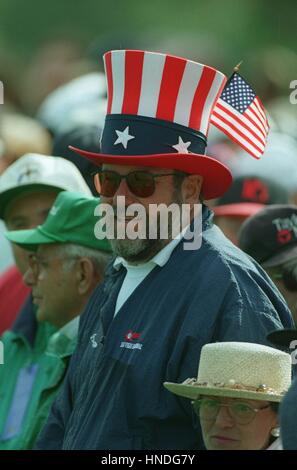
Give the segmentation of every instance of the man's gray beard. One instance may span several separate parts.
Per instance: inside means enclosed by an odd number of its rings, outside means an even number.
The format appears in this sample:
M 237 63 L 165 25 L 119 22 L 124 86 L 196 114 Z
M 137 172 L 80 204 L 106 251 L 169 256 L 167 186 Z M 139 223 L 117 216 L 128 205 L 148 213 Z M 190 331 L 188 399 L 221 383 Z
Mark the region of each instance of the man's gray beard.
M 147 213 L 146 218 L 146 238 L 144 239 L 137 238 L 133 240 L 128 238 L 122 239 L 117 239 L 117 238 L 110 240 L 111 247 L 113 252 L 116 256 L 120 256 L 129 262 L 134 263 L 141 262 L 145 262 L 152 258 L 156 254 L 168 243 L 168 239 L 162 239 L 158 238 L 150 239 L 149 236 L 149 216 Z M 160 219 L 159 216 L 156 222 L 157 226 L 157 235 L 160 236 Z M 171 221 L 169 218 L 169 226 L 168 233 L 170 236 L 171 230 Z
M 144 263 L 152 258 L 168 244 L 172 239 L 173 225 L 171 216 L 168 220 L 168 238 L 160 239 L 160 238 L 149 239 L 149 217 L 147 214 L 146 221 L 146 226 L 147 230 L 145 239 L 136 238 L 134 241 L 127 238 L 123 239 L 117 239 L 117 238 L 110 240 L 111 247 L 113 252 L 116 256 L 120 256 L 130 263 L 137 263 L 141 262 Z M 159 237 L 161 232 L 161 227 L 160 218 L 158 215 L 157 224 L 157 236 Z M 181 205 L 180 198 L 176 198 L 175 203 Z
M 150 239 L 137 239 L 133 240 L 127 239 L 116 239 L 110 240 L 111 247 L 113 252 L 116 256 L 120 256 L 130 263 L 145 262 L 152 258 L 156 254 L 169 242 L 165 239 Z
M 130 263 L 135 263 L 146 262 L 152 258 L 172 240 L 173 223 L 171 217 L 169 217 L 168 224 L 168 239 L 149 239 L 149 215 L 146 216 L 146 225 L 147 231 L 145 239 L 137 239 L 133 240 L 127 239 L 111 239 L 110 242 L 112 250 L 115 255 L 123 258 Z M 181 195 L 179 191 L 175 189 L 172 202 L 178 204 L 181 208 L 182 202 Z M 160 236 L 160 217 L 157 218 L 157 235 Z

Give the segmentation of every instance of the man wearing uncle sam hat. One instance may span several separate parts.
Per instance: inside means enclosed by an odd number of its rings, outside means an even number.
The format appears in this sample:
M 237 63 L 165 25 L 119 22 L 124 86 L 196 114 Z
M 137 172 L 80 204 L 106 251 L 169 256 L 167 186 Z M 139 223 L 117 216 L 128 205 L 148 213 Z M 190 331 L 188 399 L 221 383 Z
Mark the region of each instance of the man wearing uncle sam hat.
M 208 129 L 213 110 L 222 92 L 226 80 L 223 74 L 212 68 L 189 60 L 164 54 L 130 50 L 119 50 L 106 53 L 104 57 L 108 88 L 108 108 L 101 144 L 101 153 L 90 153 L 86 150 L 74 149 L 99 166 L 94 181 L 106 211 L 106 229 L 115 257 L 103 283 L 95 292 L 82 317 L 79 345 L 71 363 L 67 380 L 36 446 L 40 449 L 190 449 L 201 447 L 201 441 L 193 423 L 190 403 L 171 394 L 161 386 L 164 381 L 180 382 L 196 373 L 195 365 L 203 344 L 216 341 L 240 341 L 265 343 L 267 331 L 292 324 L 290 314 L 277 290 L 254 262 L 227 240 L 219 229 L 212 224 L 212 212 L 200 201 L 221 196 L 231 184 L 231 175 L 227 167 L 205 154 Z M 175 236 L 178 217 L 164 219 L 162 210 L 152 225 L 151 205 L 187 207 L 190 215 L 188 223 L 180 226 L 181 236 Z M 149 236 L 154 228 L 170 228 L 167 238 Z M 131 237 L 131 226 L 144 236 Z

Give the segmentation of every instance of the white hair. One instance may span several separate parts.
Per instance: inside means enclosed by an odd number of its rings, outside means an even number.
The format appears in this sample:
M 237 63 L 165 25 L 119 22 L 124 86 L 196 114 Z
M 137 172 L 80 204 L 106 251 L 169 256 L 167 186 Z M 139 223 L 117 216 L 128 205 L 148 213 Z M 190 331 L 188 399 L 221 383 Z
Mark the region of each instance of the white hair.
M 58 249 L 61 257 L 67 257 L 63 262 L 63 266 L 64 270 L 69 271 L 73 265 L 74 261 L 80 258 L 88 258 L 92 263 L 96 273 L 101 276 L 104 273 L 105 269 L 111 258 L 111 254 L 107 252 L 98 250 L 80 245 L 71 243 L 64 244 L 60 244 Z

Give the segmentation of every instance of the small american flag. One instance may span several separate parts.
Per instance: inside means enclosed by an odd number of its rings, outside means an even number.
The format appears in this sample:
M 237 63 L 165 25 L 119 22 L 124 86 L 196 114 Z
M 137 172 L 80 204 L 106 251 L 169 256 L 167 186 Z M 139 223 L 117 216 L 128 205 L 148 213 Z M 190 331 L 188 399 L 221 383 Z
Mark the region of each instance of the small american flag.
M 264 152 L 269 128 L 268 121 L 262 103 L 248 83 L 241 77 L 239 73 L 234 72 L 228 81 L 212 112 L 210 122 L 227 135 L 255 158 L 259 159 Z

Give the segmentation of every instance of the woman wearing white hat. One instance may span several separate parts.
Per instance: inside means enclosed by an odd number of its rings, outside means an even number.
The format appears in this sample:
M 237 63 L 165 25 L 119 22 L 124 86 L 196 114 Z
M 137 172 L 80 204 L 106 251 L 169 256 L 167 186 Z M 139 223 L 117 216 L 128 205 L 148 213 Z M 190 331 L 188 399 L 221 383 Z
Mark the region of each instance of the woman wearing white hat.
M 197 379 L 188 379 L 181 384 L 165 382 L 164 386 L 173 393 L 193 400 L 193 407 L 199 417 L 205 446 L 209 450 L 282 450 L 279 434 L 277 411 L 278 413 L 278 404 L 289 387 L 291 380 L 291 359 L 290 355 L 276 349 L 252 343 L 226 342 L 209 344 L 202 347 Z

